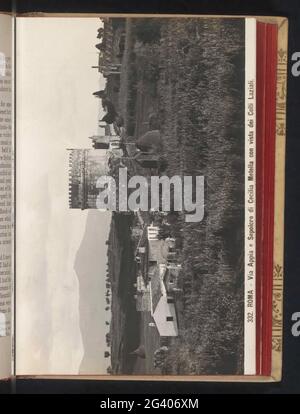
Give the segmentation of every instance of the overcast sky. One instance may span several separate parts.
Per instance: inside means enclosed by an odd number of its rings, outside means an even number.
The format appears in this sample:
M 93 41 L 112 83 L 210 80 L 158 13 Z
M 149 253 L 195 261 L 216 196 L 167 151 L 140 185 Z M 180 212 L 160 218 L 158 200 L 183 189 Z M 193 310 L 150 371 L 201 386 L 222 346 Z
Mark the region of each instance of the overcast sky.
M 73 268 L 75 256 L 84 233 L 87 211 L 68 210 L 68 156 L 66 148 L 91 147 L 88 137 L 97 133 L 97 121 L 99 117 L 99 101 L 92 96 L 93 92 L 104 86 L 96 69 L 90 67 L 97 64 L 96 34 L 101 23 L 98 18 L 17 18 L 17 27 L 17 351 L 17 370 L 19 374 L 77 374 L 83 354 L 83 350 L 79 324 L 78 301 L 78 282 Z M 100 351 L 97 366 L 106 366 Z M 109 215 L 107 215 L 103 231 L 108 231 Z M 98 249 L 105 255 L 105 244 Z

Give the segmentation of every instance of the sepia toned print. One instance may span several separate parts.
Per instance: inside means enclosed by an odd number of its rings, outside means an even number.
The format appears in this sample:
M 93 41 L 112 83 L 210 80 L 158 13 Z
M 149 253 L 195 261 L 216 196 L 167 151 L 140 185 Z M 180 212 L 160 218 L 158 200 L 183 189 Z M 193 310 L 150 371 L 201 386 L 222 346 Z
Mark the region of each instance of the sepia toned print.
M 105 18 L 99 20 L 96 47 L 99 51 L 98 64 L 93 67 L 106 80 L 104 89 L 93 91 L 94 98 L 100 100 L 105 113 L 99 120 L 100 134 L 91 137 L 84 152 L 106 151 L 107 161 L 105 175 L 100 162 L 98 171 L 84 163 L 74 165 L 74 155 L 78 150 L 71 150 L 70 187 L 70 208 L 97 208 L 97 197 L 105 190 L 101 200 L 109 200 L 111 193 L 118 193 L 117 206 L 108 201 L 107 209 L 112 211 L 107 253 L 105 325 L 106 349 L 103 356 L 110 361 L 107 374 L 139 374 L 188 375 L 243 374 L 244 364 L 244 159 L 245 39 L 245 21 L 240 19 L 186 18 Z M 164 209 L 162 203 L 146 211 L 142 206 L 143 193 L 138 185 L 134 188 L 136 208 L 124 208 L 124 194 L 119 179 L 125 170 L 129 184 L 133 177 L 144 177 L 143 185 L 151 201 L 151 181 L 154 177 L 203 177 L 203 214 L 200 220 L 188 223 L 185 219 L 186 211 L 176 208 L 176 185 L 166 189 L 171 196 L 170 209 Z M 111 177 L 113 181 L 100 179 L 103 175 Z

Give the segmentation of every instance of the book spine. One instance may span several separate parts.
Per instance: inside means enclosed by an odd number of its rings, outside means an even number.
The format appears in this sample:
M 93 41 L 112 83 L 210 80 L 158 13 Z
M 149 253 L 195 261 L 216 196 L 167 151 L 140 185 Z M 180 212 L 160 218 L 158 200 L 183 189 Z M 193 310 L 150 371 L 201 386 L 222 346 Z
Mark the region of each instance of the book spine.
M 257 239 L 256 251 L 257 265 L 256 280 L 257 302 L 256 312 L 257 326 L 257 338 L 256 342 L 257 352 L 257 375 L 271 375 L 271 351 L 272 329 L 272 307 L 273 273 L 273 250 L 274 228 L 274 190 L 275 156 L 276 94 L 277 43 L 277 26 L 272 24 L 257 23 L 257 59 L 259 63 L 257 70 L 257 104 L 259 108 L 257 115 L 257 170 L 256 175 L 257 189 L 256 193 L 257 205 L 256 235 Z
M 277 25 L 268 24 L 267 29 L 267 40 L 266 44 L 267 52 L 266 79 L 266 110 L 265 133 L 265 144 L 264 148 L 265 168 L 264 172 L 266 181 L 264 195 L 264 215 L 263 219 L 265 223 L 263 241 L 263 247 L 265 254 L 263 258 L 264 262 L 263 300 L 262 303 L 263 328 L 262 333 L 263 341 L 262 364 L 262 375 L 271 375 L 272 310 L 273 282 L 273 252 L 274 230 L 274 191 L 275 159 L 276 110 L 276 80 L 277 58 Z

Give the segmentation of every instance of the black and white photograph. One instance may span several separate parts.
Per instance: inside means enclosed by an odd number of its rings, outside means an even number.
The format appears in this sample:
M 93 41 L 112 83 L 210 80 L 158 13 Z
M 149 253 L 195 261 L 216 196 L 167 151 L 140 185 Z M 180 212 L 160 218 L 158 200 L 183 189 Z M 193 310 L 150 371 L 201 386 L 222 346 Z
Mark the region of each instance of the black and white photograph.
M 92 150 L 71 150 L 70 157 L 72 178 L 70 188 L 71 208 L 96 209 L 99 190 L 96 179 L 103 175 L 101 162 L 96 169 L 91 159 L 105 152 L 107 175 L 115 179 L 116 206 L 110 217 L 110 230 L 106 241 L 105 298 L 102 327 L 106 346 L 103 357 L 109 362 L 107 374 L 164 375 L 189 375 L 242 374 L 244 369 L 244 160 L 245 30 L 245 20 L 228 19 L 109 18 L 100 20 L 97 37 L 98 63 L 94 69 L 98 70 L 102 88 L 92 93 L 101 102 L 98 135 L 90 137 Z M 204 180 L 202 191 L 202 212 L 197 221 L 187 223 L 185 212 L 176 206 L 174 192 L 178 191 L 177 183 L 169 185 L 173 190 L 168 208 L 152 208 L 150 187 L 152 176 L 176 178 L 203 176 Z M 143 199 L 138 202 L 135 211 L 121 211 L 120 204 L 124 199 L 120 184 L 120 171 L 125 171 L 126 176 L 121 185 L 126 187 L 130 177 L 142 176 L 146 181 L 146 196 L 150 206 L 144 209 Z M 79 278 L 85 278 L 90 270 L 88 247 L 90 232 L 95 230 L 99 212 L 94 212 L 88 219 L 84 241 L 77 255 L 75 270 Z M 112 197 L 111 184 L 107 191 L 107 198 Z M 142 194 L 134 194 L 130 189 L 132 197 L 143 198 Z M 85 327 L 83 333 L 91 338 Z

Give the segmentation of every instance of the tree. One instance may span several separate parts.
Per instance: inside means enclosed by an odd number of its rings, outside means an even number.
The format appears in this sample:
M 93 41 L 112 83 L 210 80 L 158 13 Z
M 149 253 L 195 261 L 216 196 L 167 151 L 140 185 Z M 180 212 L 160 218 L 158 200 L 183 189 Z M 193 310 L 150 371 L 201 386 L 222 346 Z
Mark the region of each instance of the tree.
M 110 347 L 111 345 L 111 335 L 109 331 L 106 335 L 106 341 L 107 347 Z
M 110 356 L 110 353 L 107 351 L 104 352 L 104 357 L 107 358 Z
M 105 311 L 107 311 L 111 308 L 108 306 L 106 308 L 105 306 Z
M 107 366 L 107 372 L 108 374 L 112 374 L 113 373 L 112 368 L 110 365 L 108 368 Z
M 105 52 L 106 45 L 104 41 L 103 41 L 95 45 L 95 46 L 99 51 L 104 52 Z
M 161 24 L 159 20 L 157 19 L 137 19 L 135 26 L 135 33 L 138 40 L 144 43 L 150 43 L 148 44 L 154 43 L 159 41 L 161 35 L 160 30 L 161 32 Z
M 165 225 L 167 224 L 162 224 L 160 228 L 159 229 L 158 235 L 158 239 L 163 240 L 164 240 L 169 237 L 171 237 L 171 226 Z
M 104 30 L 102 27 L 98 29 L 98 36 L 96 37 L 101 38 L 102 38 L 104 34 Z
M 110 324 L 107 320 L 105 323 L 108 327 Z

